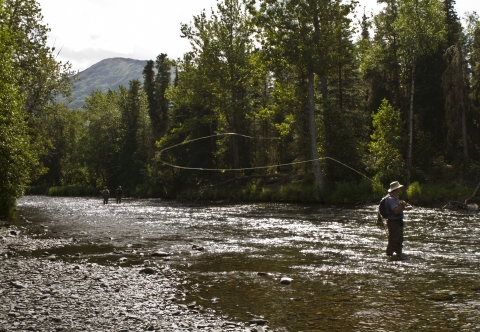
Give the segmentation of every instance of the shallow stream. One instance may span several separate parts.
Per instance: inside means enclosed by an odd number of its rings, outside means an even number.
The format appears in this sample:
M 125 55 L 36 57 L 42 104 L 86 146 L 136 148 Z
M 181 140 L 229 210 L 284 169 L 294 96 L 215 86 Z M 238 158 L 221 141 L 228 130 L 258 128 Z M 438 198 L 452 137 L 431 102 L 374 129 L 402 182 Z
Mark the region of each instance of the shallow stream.
M 357 206 L 353 208 L 339 208 L 316 205 L 281 204 L 222 204 L 188 203 L 159 200 L 125 200 L 120 204 L 103 205 L 101 199 L 87 198 L 56 198 L 40 196 L 26 196 L 19 200 L 20 214 L 27 220 L 28 230 L 32 236 L 74 239 L 76 245 L 52 252 L 66 260 L 106 264 L 142 264 L 147 259 L 159 264 L 169 264 L 186 272 L 188 276 L 186 303 L 195 302 L 229 317 L 243 321 L 259 318 L 267 319 L 269 328 L 281 331 L 480 331 L 480 216 L 478 211 L 454 211 L 418 208 L 406 213 L 404 251 L 408 257 L 402 261 L 385 256 L 386 231 L 376 226 L 375 206 Z M 155 250 L 167 253 L 167 258 L 150 256 Z M 290 285 L 279 284 L 282 277 L 294 279 Z M 124 263 L 117 261 L 123 257 L 127 259 Z

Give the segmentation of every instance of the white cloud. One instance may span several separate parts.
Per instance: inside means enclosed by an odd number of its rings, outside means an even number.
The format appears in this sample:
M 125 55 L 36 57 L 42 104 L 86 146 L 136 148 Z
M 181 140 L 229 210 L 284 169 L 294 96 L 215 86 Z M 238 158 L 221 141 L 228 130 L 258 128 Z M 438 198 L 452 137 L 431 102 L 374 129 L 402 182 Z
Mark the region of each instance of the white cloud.
M 180 24 L 193 22 L 193 16 L 199 15 L 205 8 L 209 14 L 211 7 L 216 8 L 217 0 L 80 0 L 37 0 L 40 4 L 44 18 L 44 23 L 48 24 L 51 29 L 49 40 L 51 46 L 55 45 L 57 49 L 63 48 L 59 57 L 62 61 L 70 61 L 76 70 L 83 70 L 97 62 L 109 57 L 127 57 L 144 60 L 153 59 L 160 53 L 166 53 L 172 58 L 180 57 L 190 49 L 188 41 L 180 38 Z M 465 11 L 477 10 L 480 14 L 480 1 L 457 0 L 457 11 L 461 17 Z M 379 7 L 375 0 L 360 0 L 360 9 L 363 15 L 363 5 L 368 13 L 374 8 Z
M 200 14 L 203 8 L 216 7 L 216 0 L 140 0 L 136 1 L 126 0 L 38 0 L 44 16 L 44 23 L 48 24 L 51 29 L 49 36 L 50 45 L 62 50 L 58 59 L 65 61 L 70 61 L 76 70 L 83 70 L 106 57 L 120 56 L 141 59 L 154 59 L 159 53 L 166 53 L 172 58 L 180 57 L 190 49 L 188 41 L 180 38 L 180 24 L 192 22 L 194 15 Z

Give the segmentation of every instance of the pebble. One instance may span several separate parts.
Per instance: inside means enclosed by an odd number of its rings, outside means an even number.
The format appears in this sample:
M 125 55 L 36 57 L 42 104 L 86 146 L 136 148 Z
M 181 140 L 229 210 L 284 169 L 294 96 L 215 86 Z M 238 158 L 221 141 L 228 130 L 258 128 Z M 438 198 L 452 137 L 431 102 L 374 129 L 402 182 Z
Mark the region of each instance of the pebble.
M 144 268 L 139 271 L 139 273 L 150 274 L 155 274 L 155 270 L 152 268 L 146 267 L 148 268 Z
M 0 278 L 1 290 L 0 313 L 0 331 L 112 331 L 112 325 L 115 331 L 234 331 L 257 331 L 256 327 L 249 327 L 247 322 L 230 322 L 224 317 L 215 315 L 213 310 L 201 308 L 193 303 L 187 305 L 175 302 L 175 295 L 181 290 L 185 274 L 170 267 L 168 272 L 176 277 L 172 278 L 143 265 L 129 267 L 111 266 L 104 266 L 93 263 L 73 264 L 62 261 L 60 257 L 48 254 L 42 259 L 30 257 L 26 255 L 12 255 L 7 253 L 38 250 L 46 250 L 67 246 L 73 243 L 73 239 L 33 239 L 21 234 L 14 237 L 7 237 L 11 229 L 0 227 Z
M 287 285 L 291 284 L 293 280 L 292 278 L 284 277 L 282 279 L 281 277 L 280 283 L 286 285 Z
M 477 211 L 479 208 L 478 204 L 474 203 L 470 203 L 472 204 L 467 204 L 466 209 L 467 207 L 467 210 L 473 211 Z
M 126 257 L 122 257 L 118 259 L 117 262 L 120 263 L 124 263 L 129 260 L 128 259 L 127 257 Z

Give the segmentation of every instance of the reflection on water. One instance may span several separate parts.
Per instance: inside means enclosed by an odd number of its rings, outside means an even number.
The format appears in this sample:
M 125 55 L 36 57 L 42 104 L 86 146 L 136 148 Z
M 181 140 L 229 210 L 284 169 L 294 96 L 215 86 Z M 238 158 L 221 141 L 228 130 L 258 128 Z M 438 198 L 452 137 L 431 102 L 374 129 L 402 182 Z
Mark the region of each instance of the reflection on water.
M 81 259 L 102 262 L 117 259 L 108 255 L 113 249 L 137 257 L 135 262 L 142 262 L 135 253 L 148 250 L 162 250 L 171 254 L 171 261 L 162 263 L 173 264 L 189 273 L 188 301 L 212 308 L 225 315 L 244 321 L 263 317 L 271 328 L 281 331 L 480 331 L 480 283 L 478 279 L 480 226 L 478 212 L 457 212 L 418 208 L 408 213 L 405 231 L 405 246 L 406 260 L 399 261 L 385 258 L 386 231 L 376 227 L 375 206 L 360 206 L 350 209 L 308 205 L 276 204 L 198 204 L 151 200 L 127 200 L 122 204 L 103 205 L 100 199 L 35 197 L 27 196 L 18 201 L 22 213 L 34 222 L 33 227 L 44 236 L 77 238 L 80 246 L 69 249 L 70 256 L 77 257 L 74 252 L 82 252 Z M 281 277 L 293 278 L 292 285 L 283 285 L 279 283 Z M 191 250 L 194 244 L 204 247 L 204 251 Z

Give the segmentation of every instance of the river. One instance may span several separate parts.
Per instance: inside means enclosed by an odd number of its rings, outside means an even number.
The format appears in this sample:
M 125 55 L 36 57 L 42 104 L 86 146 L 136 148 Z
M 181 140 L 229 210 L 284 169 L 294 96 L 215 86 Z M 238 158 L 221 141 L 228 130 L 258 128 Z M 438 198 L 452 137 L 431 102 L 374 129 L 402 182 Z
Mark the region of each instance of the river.
M 417 207 L 406 213 L 404 251 L 408 257 L 402 261 L 385 256 L 386 231 L 376 226 L 375 205 L 369 205 L 346 208 L 315 205 L 260 203 L 256 204 L 206 203 L 189 203 L 151 199 L 128 199 L 120 204 L 103 205 L 100 198 L 58 198 L 39 196 L 25 196 L 18 201 L 20 214 L 33 223 L 27 228 L 33 237 L 75 238 L 76 245 L 58 250 L 56 254 L 66 260 L 107 264 L 142 264 L 145 259 L 157 260 L 159 264 L 170 264 L 187 273 L 188 281 L 184 286 L 188 294 L 185 303 L 196 303 L 238 320 L 247 321 L 253 318 L 264 318 L 272 330 L 281 331 L 480 331 L 480 282 L 479 277 L 480 231 L 478 211 L 452 211 Z M 169 253 L 167 258 L 150 256 L 155 250 Z M 280 283 L 282 276 L 294 280 L 288 286 Z M 118 263 L 118 257 L 128 258 L 125 263 Z

